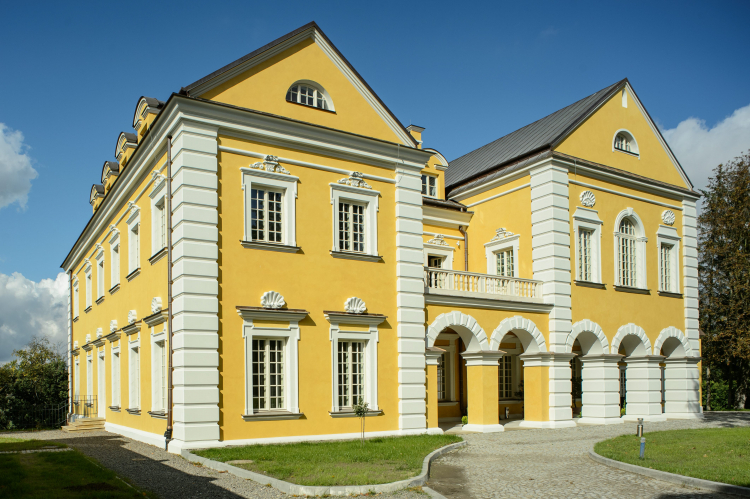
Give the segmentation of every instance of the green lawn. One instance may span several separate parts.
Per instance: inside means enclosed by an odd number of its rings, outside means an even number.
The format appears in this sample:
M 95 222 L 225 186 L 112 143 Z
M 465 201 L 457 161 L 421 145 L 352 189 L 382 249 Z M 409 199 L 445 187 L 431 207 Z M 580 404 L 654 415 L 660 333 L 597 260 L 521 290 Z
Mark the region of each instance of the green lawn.
M 0 437 L 0 452 L 7 451 L 16 451 L 38 449 L 45 447 L 56 447 L 61 448 L 68 447 L 64 444 L 52 441 L 34 440 L 25 440 L 16 438 Z
M 77 451 L 73 450 L 65 452 L 43 452 L 24 454 L 0 454 L 0 498 L 37 498 L 41 499 L 86 498 L 118 499 L 144 497 L 143 493 L 132 488 L 116 477 L 114 472 L 100 467 Z M 66 446 L 47 441 L 25 441 L 3 437 L 0 441 L 0 450 L 19 450 L 23 448 L 37 448 L 47 445 Z M 14 449 L 4 448 L 11 445 L 19 447 Z
M 197 455 L 223 462 L 238 460 L 253 460 L 252 464 L 233 464 L 237 466 L 279 479 L 302 485 L 326 486 L 343 485 L 366 485 L 386 483 L 414 477 L 421 472 L 423 460 L 431 452 L 446 445 L 461 441 L 460 437 L 452 435 L 419 435 L 411 436 L 366 439 L 364 447 L 359 440 L 275 445 L 260 445 L 196 451 Z
M 597 443 L 594 449 L 596 453 L 608 458 L 628 463 L 682 475 L 741 486 L 750 487 L 750 428 L 714 428 L 695 430 L 677 430 L 646 433 L 645 460 L 639 460 L 640 439 L 634 435 L 627 435 Z

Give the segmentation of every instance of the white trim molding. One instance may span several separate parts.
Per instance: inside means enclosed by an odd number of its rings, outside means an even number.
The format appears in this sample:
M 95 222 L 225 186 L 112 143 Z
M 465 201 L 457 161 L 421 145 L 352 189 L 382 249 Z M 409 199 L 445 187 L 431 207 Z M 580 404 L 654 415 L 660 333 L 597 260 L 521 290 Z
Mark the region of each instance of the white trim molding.
M 656 232 L 657 265 L 658 265 L 657 289 L 661 292 L 665 292 L 678 294 L 681 292 L 680 285 L 680 275 L 679 271 L 680 253 L 680 238 L 676 229 L 665 225 L 660 225 Z M 661 252 L 662 244 L 671 246 L 670 253 L 670 260 L 669 264 L 670 276 L 669 283 L 670 289 L 662 289 L 662 284 L 663 260 L 661 257 Z
M 677 348 L 665 353 L 666 353 L 665 358 L 678 357 L 692 357 L 697 356 L 694 351 L 693 351 L 687 338 L 682 331 L 675 327 L 669 326 L 661 331 L 654 344 L 653 351 L 655 355 L 662 355 L 661 350 L 667 340 L 674 338 L 678 340 L 682 348 Z
M 438 316 L 427 328 L 426 343 L 427 348 L 432 348 L 437 338 L 446 328 L 450 328 L 460 336 L 466 346 L 466 351 L 485 351 L 490 350 L 490 345 L 487 336 L 485 332 L 474 318 L 459 311 L 452 311 Z
M 266 156 L 262 163 L 256 163 L 250 167 L 241 167 L 241 183 L 244 193 L 243 197 L 244 203 L 244 241 L 252 242 L 251 238 L 251 193 L 253 188 L 269 189 L 282 192 L 282 224 L 283 240 L 281 244 L 285 246 L 296 247 L 296 203 L 299 178 L 290 174 L 278 164 L 278 159 L 273 156 Z M 254 166 L 259 164 L 264 165 L 271 165 L 265 169 L 260 169 Z M 280 167 L 285 173 L 278 173 Z
M 682 229 L 683 242 L 682 264 L 685 328 L 685 332 L 694 353 L 700 354 L 699 322 L 698 263 L 697 236 L 697 211 L 695 202 L 686 200 L 683 204 Z
M 614 223 L 613 231 L 614 271 L 614 282 L 616 286 L 622 286 L 620 270 L 619 243 L 620 236 L 619 227 L 623 219 L 627 218 L 634 222 L 635 229 L 636 271 L 636 285 L 631 287 L 642 289 L 647 289 L 648 276 L 647 271 L 646 244 L 648 240 L 645 231 L 645 226 L 640 218 L 633 208 L 629 207 L 619 212 Z
M 486 264 L 487 274 L 492 275 L 497 275 L 497 254 L 511 248 L 513 256 L 513 272 L 511 277 L 519 278 L 519 266 L 520 234 L 514 234 L 502 228 L 496 230 L 496 235 L 488 242 L 484 244 L 485 250 Z
M 438 256 L 443 257 L 441 268 L 451 270 L 453 267 L 455 248 L 446 242 L 443 234 L 437 234 L 435 237 L 423 243 L 424 251 L 424 260 L 423 264 L 426 268 L 428 265 L 428 260 L 429 256 Z
M 581 280 L 581 265 L 579 231 L 582 229 L 592 232 L 591 239 L 591 268 L 592 274 L 591 279 L 587 281 L 602 284 L 601 253 L 601 243 L 603 222 L 598 215 L 598 211 L 591 209 L 578 206 L 573 216 L 573 236 L 575 247 L 575 280 Z
M 621 342 L 628 336 L 636 336 L 640 341 L 641 345 L 629 345 L 625 348 L 632 351 L 629 352 L 625 351 L 627 356 L 633 355 L 640 356 L 651 355 L 653 350 L 651 343 L 646 334 L 643 328 L 632 323 L 630 323 L 620 327 L 617 332 L 611 343 L 610 354 L 618 354 Z M 643 350 L 638 347 L 643 345 Z
M 586 319 L 577 322 L 573 325 L 570 333 L 566 341 L 565 353 L 572 353 L 572 348 L 575 341 L 581 333 L 586 332 L 592 333 L 598 340 L 598 348 L 596 348 L 596 342 L 579 340 L 579 344 L 581 344 L 583 355 L 599 355 L 608 354 L 610 351 L 609 343 L 601 327 L 596 322 Z
M 534 322 L 529 319 L 517 315 L 502 320 L 498 326 L 492 333 L 489 348 L 492 350 L 499 350 L 503 337 L 510 332 L 516 333 L 520 331 L 528 334 L 516 334 L 524 349 L 524 353 L 534 354 L 547 352 L 547 346 L 543 335 Z
M 377 213 L 379 210 L 379 202 L 380 192 L 367 187 L 358 187 L 342 183 L 330 183 L 330 200 L 332 207 L 332 252 L 343 252 L 339 249 L 338 226 L 338 206 L 340 201 L 349 202 L 360 205 L 364 205 L 365 209 L 365 243 L 366 245 L 364 253 L 371 256 L 378 256 L 378 234 Z

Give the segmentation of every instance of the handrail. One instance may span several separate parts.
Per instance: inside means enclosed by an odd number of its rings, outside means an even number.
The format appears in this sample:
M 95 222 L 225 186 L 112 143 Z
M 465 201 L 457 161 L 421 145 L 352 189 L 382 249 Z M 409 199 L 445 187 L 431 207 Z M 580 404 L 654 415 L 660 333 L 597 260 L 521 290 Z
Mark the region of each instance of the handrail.
M 504 276 L 500 276 L 444 269 L 424 267 L 424 283 L 427 288 L 451 291 L 500 295 L 524 298 L 541 298 L 541 281 Z

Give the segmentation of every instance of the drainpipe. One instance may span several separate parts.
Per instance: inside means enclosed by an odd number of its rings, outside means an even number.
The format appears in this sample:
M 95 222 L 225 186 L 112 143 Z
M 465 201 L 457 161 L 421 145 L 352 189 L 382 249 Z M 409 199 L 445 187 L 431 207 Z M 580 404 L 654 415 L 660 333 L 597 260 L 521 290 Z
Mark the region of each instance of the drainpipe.
M 173 428 L 173 353 L 172 304 L 172 203 L 171 174 L 172 160 L 171 156 L 172 140 L 172 135 L 167 136 L 167 158 L 166 187 L 167 233 L 167 260 L 168 278 L 167 313 L 168 341 L 169 345 L 167 387 L 168 394 L 167 409 L 167 428 L 164 435 L 165 439 L 165 450 L 168 450 L 168 445 L 172 438 Z
M 72 278 L 73 280 L 72 269 L 69 273 L 69 298 L 70 318 L 68 323 L 69 327 L 68 344 L 68 353 L 69 357 L 68 374 L 69 405 L 69 413 L 67 419 L 68 422 L 73 412 L 73 373 L 72 367 L 73 365 L 73 354 L 72 350 L 73 342 L 72 337 L 73 333 L 72 329 L 73 329 L 72 323 L 74 316 Z
M 465 271 L 468 272 L 469 270 L 469 266 L 468 259 L 469 255 L 468 242 L 468 235 L 466 229 L 462 226 L 458 227 L 459 232 L 463 235 L 464 239 L 464 251 Z

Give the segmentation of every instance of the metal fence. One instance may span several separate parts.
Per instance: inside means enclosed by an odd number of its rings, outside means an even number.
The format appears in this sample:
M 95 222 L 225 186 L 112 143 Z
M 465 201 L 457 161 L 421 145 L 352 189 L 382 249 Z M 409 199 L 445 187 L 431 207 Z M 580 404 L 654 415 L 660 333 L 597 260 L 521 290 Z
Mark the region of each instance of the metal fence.
M 35 429 L 58 428 L 66 423 L 67 415 L 69 406 L 67 402 L 57 405 L 38 405 L 19 407 L 8 410 L 0 410 L 0 429 L 6 430 L 23 429 Z
M 98 417 L 98 403 L 96 395 L 86 395 L 82 396 L 73 396 L 73 405 L 72 412 L 76 418 L 85 418 Z

